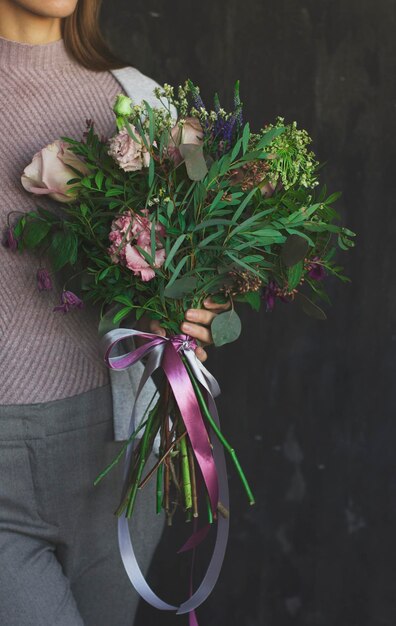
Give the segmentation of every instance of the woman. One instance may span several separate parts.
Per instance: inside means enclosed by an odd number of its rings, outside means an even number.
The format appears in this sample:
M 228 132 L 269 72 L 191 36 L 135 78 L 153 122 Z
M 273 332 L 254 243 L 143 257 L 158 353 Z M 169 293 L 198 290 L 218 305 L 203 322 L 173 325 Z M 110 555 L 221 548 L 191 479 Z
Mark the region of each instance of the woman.
M 112 399 L 109 372 L 98 357 L 97 311 L 90 307 L 65 315 L 51 312 L 58 299 L 59 285 L 50 291 L 39 292 L 34 279 L 38 261 L 28 254 L 12 254 L 11 249 L 0 247 L 1 300 L 0 311 L 0 623 L 9 626 L 132 626 L 138 599 L 124 571 L 118 551 L 114 511 L 120 494 L 122 467 L 117 467 L 95 488 L 92 483 L 99 471 L 115 456 L 122 443 L 114 441 Z M 19 176 L 37 150 L 62 135 L 80 137 L 85 129 L 85 117 L 93 118 L 98 133 L 108 136 L 115 131 L 111 106 L 121 87 L 110 70 L 121 66 L 106 47 L 98 32 L 98 0 L 0 0 L 0 97 L 1 125 L 0 146 L 1 196 L 0 215 L 2 231 L 6 226 L 8 212 L 33 209 L 34 201 L 22 188 Z M 163 520 L 151 515 L 152 492 L 145 489 L 132 524 L 139 559 L 146 570 L 162 529 Z M 200 340 L 196 355 L 202 362 L 208 357 L 203 346 L 212 343 L 209 324 L 222 307 L 209 301 L 206 309 L 187 310 L 180 330 Z M 145 318 L 139 326 L 154 333 L 166 334 L 158 322 Z M 39 204 L 49 205 L 43 197 Z

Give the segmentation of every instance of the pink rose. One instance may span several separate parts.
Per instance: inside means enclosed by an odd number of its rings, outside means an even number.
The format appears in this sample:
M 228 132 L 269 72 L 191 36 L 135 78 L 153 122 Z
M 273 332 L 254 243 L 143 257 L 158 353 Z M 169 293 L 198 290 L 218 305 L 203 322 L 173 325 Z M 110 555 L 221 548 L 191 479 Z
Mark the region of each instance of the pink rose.
M 78 175 L 70 168 L 72 167 L 79 171 L 82 176 L 87 174 L 89 171 L 85 163 L 68 148 L 68 144 L 60 140 L 56 141 L 48 145 L 34 155 L 32 161 L 25 169 L 21 178 L 21 183 L 26 190 L 34 194 L 41 195 L 46 195 L 60 202 L 72 202 L 77 196 L 76 184 L 69 185 L 68 181 Z
M 131 137 L 125 127 L 120 130 L 118 134 L 111 138 L 109 142 L 109 150 L 108 152 L 118 164 L 120 168 L 127 172 L 140 170 L 144 167 L 148 167 L 150 162 L 150 155 L 146 148 L 135 127 L 131 125 L 131 130 L 138 140 L 138 142 Z
M 137 275 L 140 274 L 142 281 L 148 281 L 155 277 L 155 272 L 136 247 L 136 244 L 151 256 L 151 235 L 152 223 L 148 217 L 148 210 L 144 208 L 142 217 L 130 210 L 123 215 L 113 221 L 109 238 L 112 244 L 108 250 L 112 260 L 115 263 L 120 262 Z M 166 254 L 158 235 L 165 236 L 166 232 L 162 224 L 157 223 L 155 226 L 156 236 L 156 246 L 154 263 L 154 267 L 161 267 L 165 260 Z
M 182 126 L 176 125 L 171 129 L 169 141 L 167 149 L 168 154 L 177 166 L 183 159 L 178 146 L 186 144 L 202 145 L 204 136 L 201 124 L 198 118 L 188 117 L 183 122 Z

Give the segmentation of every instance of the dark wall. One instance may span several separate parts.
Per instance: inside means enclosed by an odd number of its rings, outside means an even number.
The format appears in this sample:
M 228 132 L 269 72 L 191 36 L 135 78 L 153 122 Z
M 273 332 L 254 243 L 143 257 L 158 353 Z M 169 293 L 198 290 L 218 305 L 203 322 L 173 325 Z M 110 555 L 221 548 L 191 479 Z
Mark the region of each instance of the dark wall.
M 231 467 L 232 513 L 230 542 L 225 565 L 215 592 L 199 612 L 202 626 L 396 626 L 396 380 L 395 206 L 396 60 L 395 50 L 396 4 L 390 0 L 243 0 L 202 0 L 198 3 L 187 0 L 108 0 L 104 7 L 104 29 L 115 50 L 135 66 L 160 81 L 178 84 L 190 75 L 208 99 L 216 89 L 229 103 L 233 84 L 240 77 L 246 115 L 257 129 L 279 113 L 307 128 L 314 138 L 315 152 L 328 163 L 322 177 L 333 190 L 344 190 L 338 207 L 348 225 L 358 233 L 357 248 L 343 259 L 352 283 L 346 286 L 329 280 L 328 288 L 334 305 L 327 308 L 328 322 L 319 322 L 306 317 L 294 305 L 278 304 L 273 314 L 255 314 L 242 308 L 243 332 L 239 342 L 211 351 L 207 364 L 223 387 L 219 405 L 224 430 L 236 446 L 256 492 L 257 506 L 250 508 Z M 167 558 L 160 552 L 152 574 L 162 592 L 172 597 L 172 576 L 181 578 L 175 556 Z M 138 624 L 181 625 L 184 618 L 159 614 L 142 606 Z M 180 594 L 187 584 L 182 579 Z

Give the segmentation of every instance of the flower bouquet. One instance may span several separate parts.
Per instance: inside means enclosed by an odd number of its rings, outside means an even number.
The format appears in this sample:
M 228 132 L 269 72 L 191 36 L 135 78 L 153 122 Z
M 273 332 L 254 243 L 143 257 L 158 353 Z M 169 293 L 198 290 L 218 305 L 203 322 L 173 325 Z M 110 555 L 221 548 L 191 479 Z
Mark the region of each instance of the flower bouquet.
M 324 289 L 325 276 L 332 275 L 347 281 L 335 259 L 336 249 L 346 250 L 353 245 L 353 233 L 341 225 L 333 204 L 340 194 L 328 194 L 325 186 L 318 190 L 318 163 L 310 147 L 311 140 L 306 131 L 279 118 L 256 133 L 243 121 L 238 82 L 235 87 L 233 111 L 223 109 L 216 94 L 212 111 L 205 107 L 198 88 L 189 80 L 176 90 L 167 84 L 155 91 L 158 108 L 145 101 L 135 106 L 127 96 L 119 95 L 114 106 L 116 133 L 111 139 L 99 138 L 91 121 L 82 140 L 64 137 L 37 153 L 21 177 L 24 188 L 35 194 L 48 194 L 63 204 L 57 213 L 40 208 L 22 215 L 7 233 L 11 249 L 36 249 L 51 262 L 53 272 L 69 265 L 82 275 L 80 295 L 64 288 L 57 310 L 65 312 L 82 306 L 85 299 L 102 305 L 102 317 L 113 325 L 103 338 L 103 354 L 109 367 L 122 370 L 145 358 L 145 368 L 138 394 L 153 371 L 161 367 L 164 375 L 158 397 L 138 426 L 132 414 L 129 438 L 119 456 L 96 479 L 101 480 L 125 452 L 125 482 L 118 509 L 120 548 L 130 579 L 144 598 L 159 608 L 191 613 L 207 597 L 219 574 L 227 538 L 229 509 L 224 450 L 230 455 L 251 505 L 255 500 L 235 452 L 220 429 L 214 398 L 220 391 L 215 379 L 195 356 L 193 338 L 178 332 L 187 308 L 200 306 L 209 295 L 215 302 L 230 302 L 230 308 L 214 318 L 210 329 L 216 347 L 236 340 L 242 331 L 237 304 L 247 303 L 256 311 L 273 309 L 277 300 L 298 303 L 306 313 L 323 320 L 326 316 L 317 302 L 328 299 Z M 164 510 L 170 523 L 177 507 L 183 510 L 187 520 L 195 520 L 195 531 L 183 549 L 195 548 L 214 523 L 218 528 L 213 558 L 201 587 L 180 608 L 168 604 L 156 597 L 144 580 L 135 559 L 126 521 L 132 515 L 138 491 L 154 476 L 157 484 L 156 511 Z M 119 325 L 132 317 L 137 321 L 145 314 L 159 321 L 168 334 L 164 337 Z M 127 337 L 140 337 L 146 341 L 138 349 L 113 357 L 113 347 Z M 158 460 L 153 468 L 145 468 L 155 440 L 159 441 Z M 48 269 L 40 268 L 39 287 L 46 290 L 50 282 Z

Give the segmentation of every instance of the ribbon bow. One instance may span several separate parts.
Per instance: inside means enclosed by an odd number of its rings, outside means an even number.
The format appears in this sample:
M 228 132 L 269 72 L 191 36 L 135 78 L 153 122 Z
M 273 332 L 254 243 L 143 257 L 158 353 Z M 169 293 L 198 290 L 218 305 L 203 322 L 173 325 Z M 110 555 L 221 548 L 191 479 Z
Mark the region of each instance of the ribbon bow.
M 187 359 L 194 375 L 206 390 L 209 410 L 217 426 L 220 427 L 218 414 L 214 399 L 221 392 L 216 380 L 195 355 L 196 342 L 191 336 L 183 334 L 167 337 L 137 330 L 124 328 L 111 330 L 102 338 L 102 346 L 105 362 L 112 370 L 126 370 L 147 355 L 148 359 L 139 384 L 129 426 L 128 439 L 134 432 L 137 401 L 144 386 L 154 371 L 160 367 L 164 370 L 178 405 L 199 466 L 206 486 L 213 515 L 216 516 L 219 499 L 225 507 L 229 508 L 228 482 L 223 447 L 211 431 L 212 448 L 193 387 L 180 353 Z M 148 603 L 160 610 L 172 610 L 179 614 L 190 613 L 190 625 L 197 624 L 194 611 L 210 594 L 215 585 L 221 570 L 227 544 L 229 528 L 229 519 L 221 516 L 217 516 L 217 535 L 212 557 L 203 580 L 197 590 L 191 594 L 190 598 L 179 606 L 169 604 L 160 599 L 149 586 L 140 569 L 134 552 L 127 518 L 121 515 L 118 520 L 118 538 L 120 553 L 125 569 L 134 588 Z M 150 340 L 142 346 L 125 354 L 112 357 L 111 352 L 118 343 L 133 336 L 140 336 Z M 190 538 L 182 550 L 195 548 L 204 534 L 202 529 Z M 127 448 L 123 478 L 127 480 L 127 471 L 135 442 L 130 442 Z

